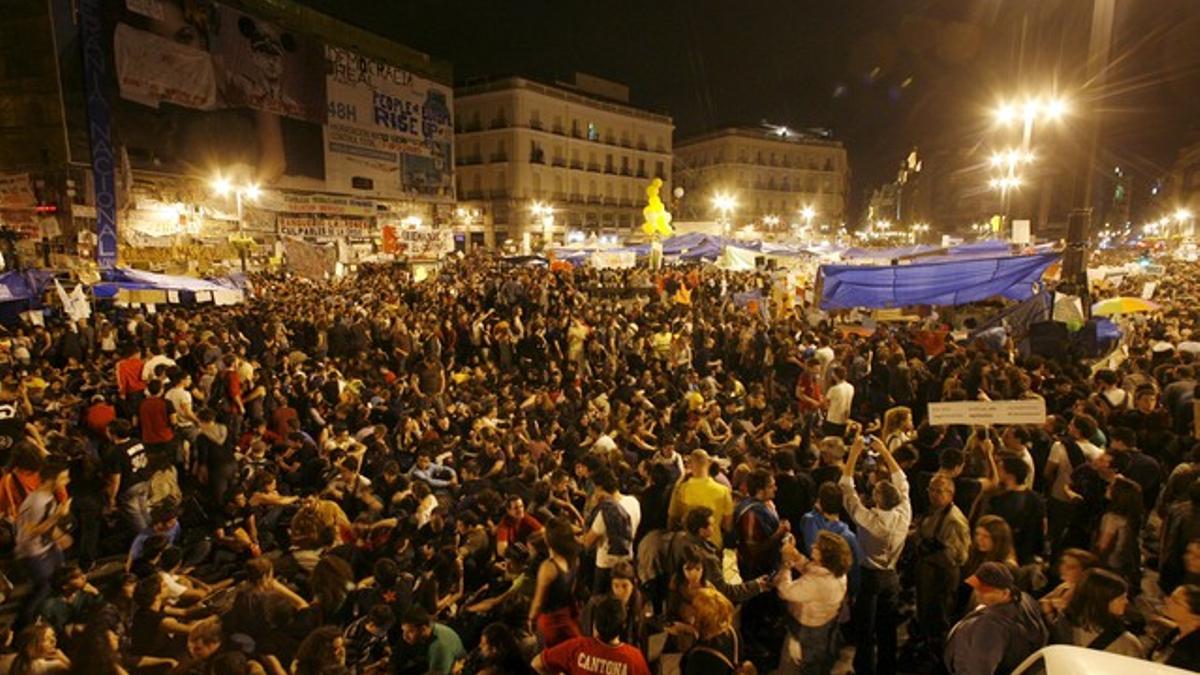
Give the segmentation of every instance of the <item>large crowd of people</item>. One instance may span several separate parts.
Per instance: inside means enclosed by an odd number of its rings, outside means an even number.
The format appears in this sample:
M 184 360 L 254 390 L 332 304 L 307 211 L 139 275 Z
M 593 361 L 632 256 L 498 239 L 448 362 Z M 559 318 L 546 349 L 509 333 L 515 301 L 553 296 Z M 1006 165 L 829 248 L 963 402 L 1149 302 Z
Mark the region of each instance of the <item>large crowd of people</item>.
M 91 319 L 11 327 L 0 333 L 0 539 L 10 624 L 0 632 L 0 671 L 15 673 L 343 674 L 348 673 L 827 673 L 850 668 L 860 675 L 902 672 L 1005 673 L 1044 645 L 1069 644 L 1200 670 L 1200 464 L 1193 409 L 1200 349 L 1199 285 L 1185 269 L 1172 269 L 1155 291 L 1165 309 L 1126 324 L 1121 363 L 1103 368 L 1073 351 L 1060 360 L 1020 354 L 1011 341 L 964 339 L 954 318 L 933 314 L 915 323 L 847 326 L 804 305 L 781 312 L 770 275 L 682 265 L 659 272 L 517 267 L 484 255 L 467 255 L 417 283 L 399 265 L 363 269 L 346 279 L 320 283 L 283 275 L 256 275 L 252 296 L 239 306 L 99 307 Z M 1044 425 L 932 426 L 929 402 L 1043 398 L 1048 414 Z M 732 300 L 757 288 L 759 301 Z

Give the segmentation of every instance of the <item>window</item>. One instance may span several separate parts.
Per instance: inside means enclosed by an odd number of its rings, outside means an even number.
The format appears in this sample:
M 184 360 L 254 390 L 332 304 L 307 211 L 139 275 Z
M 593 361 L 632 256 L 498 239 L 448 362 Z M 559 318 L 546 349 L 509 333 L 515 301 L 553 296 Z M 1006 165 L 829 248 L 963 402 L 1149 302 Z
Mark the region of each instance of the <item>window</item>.
M 662 178 L 660 179 L 666 180 L 666 176 L 664 168 L 664 161 L 656 161 L 655 166 L 655 177 Z
M 826 158 L 824 166 L 824 171 L 830 172 L 834 170 L 834 166 L 833 162 L 831 158 Z
M 531 178 L 532 192 L 534 197 L 541 197 L 542 183 L 540 172 L 532 172 Z
M 600 137 L 599 130 L 595 123 L 589 122 L 587 125 L 587 139 L 591 141 L 598 141 Z
M 740 148 L 738 152 L 738 161 L 741 163 L 748 163 L 748 151 L 744 148 Z
M 755 159 L 755 163 L 760 165 L 763 164 L 763 154 L 761 150 L 756 151 Z
M 639 158 L 637 162 L 637 177 L 645 177 L 645 160 Z
M 535 129 L 541 129 L 540 111 L 536 109 L 533 109 L 530 114 L 530 126 Z

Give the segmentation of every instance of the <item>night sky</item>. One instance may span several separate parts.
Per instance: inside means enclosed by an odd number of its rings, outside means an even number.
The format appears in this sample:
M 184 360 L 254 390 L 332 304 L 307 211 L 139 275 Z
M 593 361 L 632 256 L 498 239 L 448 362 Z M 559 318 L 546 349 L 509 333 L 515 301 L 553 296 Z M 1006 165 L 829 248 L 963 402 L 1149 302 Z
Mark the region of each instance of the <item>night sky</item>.
M 1106 86 L 1081 91 L 1092 0 L 672 0 L 656 2 L 557 0 L 301 0 L 312 7 L 452 63 L 457 83 L 477 76 L 515 74 L 548 81 L 565 80 L 577 70 L 629 84 L 633 104 L 674 116 L 677 139 L 721 125 L 768 122 L 800 128 L 825 126 L 848 145 L 853 176 L 852 206 L 861 210 L 870 189 L 891 178 L 896 164 L 910 149 L 959 146 L 986 151 L 990 107 L 1003 96 L 1055 88 L 1096 103 L 1106 112 L 1103 161 L 1131 167 L 1142 186 L 1168 170 L 1179 148 L 1200 132 L 1200 13 L 1198 0 L 1118 0 L 1112 62 Z M 1068 118 L 1061 143 L 1082 145 L 1083 140 L 1071 137 Z

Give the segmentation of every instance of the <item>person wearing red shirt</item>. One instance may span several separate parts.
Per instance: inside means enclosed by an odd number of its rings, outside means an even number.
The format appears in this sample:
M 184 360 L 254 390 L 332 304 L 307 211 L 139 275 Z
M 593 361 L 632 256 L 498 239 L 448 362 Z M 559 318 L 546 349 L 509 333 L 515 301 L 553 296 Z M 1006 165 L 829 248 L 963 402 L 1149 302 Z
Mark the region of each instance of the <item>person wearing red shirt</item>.
M 140 403 L 138 409 L 138 418 L 141 430 L 141 440 L 151 450 L 164 450 L 173 442 L 175 437 L 170 421 L 173 405 L 162 396 L 162 381 L 153 379 L 149 384 L 147 390 L 150 395 Z
M 119 404 L 125 417 L 131 417 L 135 414 L 146 389 L 146 382 L 141 378 L 144 365 L 139 347 L 130 345 L 124 351 L 124 357 L 116 363 L 115 372 L 120 402 Z
M 608 597 L 599 602 L 593 612 L 593 622 L 594 636 L 571 638 L 541 652 L 533 661 L 533 668 L 543 675 L 561 674 L 574 675 L 608 675 L 618 673 L 625 675 L 651 675 L 643 653 L 638 647 L 622 643 L 620 636 L 625 624 L 625 608 L 616 597 Z
M 86 411 L 84 421 L 86 427 L 93 437 L 100 440 L 106 439 L 106 433 L 109 422 L 113 421 L 117 415 L 116 408 L 107 402 L 102 394 L 95 394 L 91 399 L 92 403 Z
M 498 524 L 496 533 L 497 541 L 497 554 L 502 557 L 510 543 L 526 543 L 531 535 L 542 530 L 543 526 L 536 518 L 526 513 L 523 501 L 519 496 L 512 495 L 506 505 L 506 514 Z

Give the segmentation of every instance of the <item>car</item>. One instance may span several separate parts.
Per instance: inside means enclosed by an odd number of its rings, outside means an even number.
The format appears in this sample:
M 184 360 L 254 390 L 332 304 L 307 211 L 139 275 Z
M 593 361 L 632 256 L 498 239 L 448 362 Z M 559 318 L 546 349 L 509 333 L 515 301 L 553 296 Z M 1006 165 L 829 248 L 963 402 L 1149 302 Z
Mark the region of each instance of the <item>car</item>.
M 1011 675 L 1183 675 L 1189 671 L 1150 661 L 1077 646 L 1055 645 L 1046 647 L 1031 655 L 1013 671 Z

